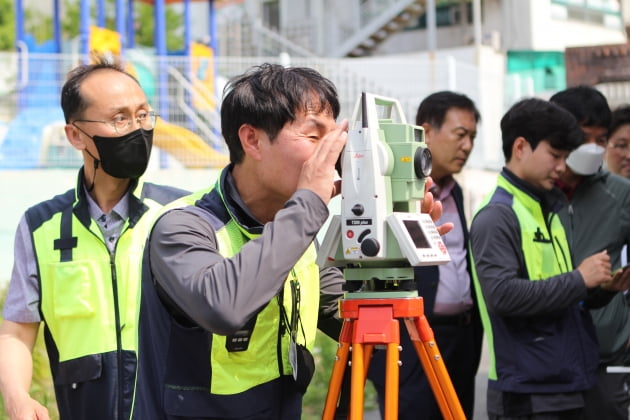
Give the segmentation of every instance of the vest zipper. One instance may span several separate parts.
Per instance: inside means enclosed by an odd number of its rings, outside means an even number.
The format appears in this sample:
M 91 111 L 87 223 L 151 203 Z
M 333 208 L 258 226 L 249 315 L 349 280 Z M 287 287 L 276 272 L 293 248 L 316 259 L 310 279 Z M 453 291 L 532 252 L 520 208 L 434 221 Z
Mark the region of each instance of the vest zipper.
M 558 255 L 557 249 L 559 250 L 565 267 L 560 267 L 566 272 L 568 272 L 571 265 L 569 264 L 563 248 L 557 236 L 553 235 L 552 231 L 551 226 L 553 217 L 558 215 L 555 213 L 551 213 L 547 221 L 547 228 L 550 238 L 553 236 L 552 246 L 553 246 L 555 255 Z M 571 207 L 569 207 L 570 211 L 569 214 L 573 213 Z
M 123 387 L 124 379 L 124 370 L 122 342 L 122 329 L 125 325 L 121 325 L 120 314 L 120 308 L 118 290 L 118 284 L 116 270 L 116 258 L 117 248 L 123 236 L 129 228 L 128 224 L 123 227 L 114 246 L 114 250 L 110 254 L 110 262 L 112 274 L 112 290 L 113 294 L 116 334 L 117 350 L 117 389 L 117 393 L 118 407 L 116 411 L 120 420 L 123 420 L 123 409 L 124 405 L 123 401 L 124 397 Z
M 569 218 L 570 225 L 571 229 L 571 242 L 570 246 L 573 245 L 573 230 L 574 226 L 573 222 L 574 210 L 571 202 L 569 202 L 567 207 Z M 557 236 L 554 235 L 554 242 L 560 250 L 565 264 L 565 270 L 569 271 L 569 267 L 564 250 Z M 587 370 L 586 356 L 584 351 L 584 347 L 581 340 L 580 341 L 579 349 L 581 357 L 581 364 L 585 371 Z M 554 215 L 558 215 L 556 213 L 552 213 L 549 221 L 551 226 L 551 221 Z M 583 300 L 579 303 L 580 309 L 578 310 L 582 310 Z M 578 323 L 574 322 L 578 328 L 579 327 Z M 572 321 L 575 321 L 575 318 L 572 318 Z M 578 379 L 584 379 L 583 375 L 582 377 Z M 571 259 L 571 267 L 573 267 L 572 263 Z M 556 248 L 554 245 L 554 250 Z
M 110 260 L 110 270 L 112 282 L 112 289 L 114 305 L 114 310 L 116 334 L 116 357 L 117 363 L 116 372 L 117 382 L 116 386 L 117 390 L 117 407 L 115 411 L 117 419 L 122 419 L 123 416 L 121 411 L 123 407 L 123 369 L 122 342 L 120 320 L 120 312 L 119 308 L 118 289 L 115 257 L 116 253 L 116 249 L 121 238 L 128 228 L 122 230 L 114 247 L 114 251 L 110 252 L 104 239 L 98 235 L 97 235 L 88 228 L 89 231 L 101 241 L 108 253 Z
M 120 324 L 120 315 L 118 295 L 118 289 L 115 256 L 115 249 L 114 252 L 110 253 L 110 265 L 112 280 L 112 288 L 114 304 L 115 325 L 116 329 L 116 336 L 117 380 L 117 402 L 118 406 L 116 411 L 118 414 L 118 418 L 122 419 L 122 414 L 120 411 L 123 406 L 123 394 L 122 386 L 124 378 L 123 377 L 123 368 L 122 341 L 121 332 L 122 328 Z M 118 240 L 120 240 L 121 233 Z M 117 240 L 116 247 L 118 242 Z
M 570 235 L 570 245 L 573 246 L 574 229 L 574 210 L 571 202 L 568 203 L 568 207 L 569 221 L 571 230 Z

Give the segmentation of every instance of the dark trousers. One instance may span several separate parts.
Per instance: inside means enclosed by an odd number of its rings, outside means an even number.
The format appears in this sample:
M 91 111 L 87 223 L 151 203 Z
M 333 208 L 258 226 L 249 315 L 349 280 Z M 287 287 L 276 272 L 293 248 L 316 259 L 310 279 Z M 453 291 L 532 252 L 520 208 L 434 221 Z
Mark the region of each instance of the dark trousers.
M 597 375 L 597 382 L 596 386 L 587 392 L 585 398 L 585 419 L 590 420 L 628 420 L 629 416 L 628 412 L 630 403 L 630 391 L 628 387 L 630 384 L 630 375 L 626 373 L 606 373 L 606 366 L 602 365 L 598 368 Z M 623 366 L 626 362 L 626 353 L 622 352 L 617 355 L 608 364 L 612 366 Z
M 269 404 L 265 400 L 264 406 L 271 406 L 266 409 L 259 411 L 254 414 L 245 416 L 240 416 L 230 415 L 222 417 L 212 416 L 192 416 L 166 415 L 164 420 L 281 420 L 300 420 L 302 416 L 302 394 L 294 390 L 294 386 L 292 382 L 292 378 L 286 376 L 282 378 L 284 391 L 278 395 L 274 404 Z M 258 401 L 249 401 L 253 405 L 257 405 Z M 155 420 L 153 419 L 137 419 L 140 420 Z
M 541 413 L 533 414 L 526 416 L 519 416 L 515 417 L 511 416 L 506 416 L 491 414 L 489 414 L 489 420 L 583 420 L 584 418 L 582 409 L 573 409 L 564 411 L 549 413 Z M 601 417 L 601 420 L 605 419 L 605 417 Z
M 478 334 L 471 323 L 464 325 L 445 323 L 429 320 L 430 324 L 434 332 L 435 339 L 467 419 L 472 419 L 474 410 L 475 386 L 475 377 L 479 363 L 481 346 Z M 442 416 L 429 383 L 414 347 L 404 327 L 401 330 L 401 345 L 403 349 L 400 356 L 402 362 L 400 373 L 399 400 L 399 420 L 415 419 L 432 420 L 441 420 Z M 384 366 L 384 351 L 378 351 L 374 356 L 370 365 L 370 376 L 377 392 L 380 410 L 383 416 L 385 387 L 383 378 Z

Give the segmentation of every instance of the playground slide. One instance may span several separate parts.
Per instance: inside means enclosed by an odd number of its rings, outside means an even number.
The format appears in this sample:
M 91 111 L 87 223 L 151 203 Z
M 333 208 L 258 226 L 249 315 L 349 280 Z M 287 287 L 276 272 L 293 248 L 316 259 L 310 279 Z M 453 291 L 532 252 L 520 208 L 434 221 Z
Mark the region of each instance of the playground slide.
M 222 168 L 230 161 L 227 155 L 217 152 L 195 133 L 183 127 L 160 120 L 156 125 L 154 131 L 154 145 L 167 152 L 187 168 Z

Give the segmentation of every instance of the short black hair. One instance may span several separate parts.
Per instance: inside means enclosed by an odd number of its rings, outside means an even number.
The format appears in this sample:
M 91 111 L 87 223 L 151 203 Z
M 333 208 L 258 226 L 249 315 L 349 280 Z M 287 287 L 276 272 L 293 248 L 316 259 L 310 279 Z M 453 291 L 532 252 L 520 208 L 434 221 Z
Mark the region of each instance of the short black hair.
M 90 75 L 97 71 L 104 70 L 110 70 L 122 73 L 133 79 L 140 86 L 138 80 L 124 69 L 121 63 L 115 58 L 108 57 L 102 54 L 92 53 L 90 64 L 83 64 L 76 67 L 69 71 L 66 81 L 62 88 L 61 95 L 61 105 L 66 123 L 70 123 L 72 120 L 77 119 L 80 115 L 89 105 L 86 100 L 81 94 L 81 86 L 84 80 Z
M 462 109 L 471 112 L 474 116 L 476 123 L 480 122 L 481 118 L 480 114 L 473 101 L 466 95 L 450 91 L 439 91 L 427 96 L 419 105 L 416 116 L 416 125 L 421 125 L 424 123 L 432 124 L 438 131 L 444 122 L 447 112 L 453 108 Z
M 266 63 L 251 68 L 244 73 L 231 79 L 225 87 L 221 108 L 221 130 L 229 150 L 231 163 L 240 163 L 244 155 L 238 134 L 239 128 L 244 124 L 249 124 L 264 131 L 272 141 L 286 123 L 294 121 L 300 111 L 312 110 L 319 112 L 329 110 L 335 120 L 340 113 L 340 105 L 334 84 L 314 69 L 303 67 L 292 67 L 286 68 L 280 65 Z
M 612 115 L 611 122 L 609 130 L 609 136 L 613 135 L 621 126 L 628 125 L 630 124 L 630 104 L 621 105 L 612 111 Z
M 551 96 L 550 101 L 559 105 L 570 112 L 577 120 L 581 126 L 592 127 L 602 127 L 608 130 L 610 126 L 612 116 L 611 111 L 606 98 L 602 93 L 593 87 L 585 85 L 578 85 L 558 92 Z
M 534 150 L 542 140 L 546 140 L 553 148 L 561 150 L 572 151 L 583 143 L 584 134 L 578 123 L 577 119 L 567 110 L 554 103 L 537 98 L 526 98 L 513 105 L 502 118 L 500 124 L 502 133 L 503 149 L 506 162 L 510 161 L 514 141 L 519 137 L 525 138 Z

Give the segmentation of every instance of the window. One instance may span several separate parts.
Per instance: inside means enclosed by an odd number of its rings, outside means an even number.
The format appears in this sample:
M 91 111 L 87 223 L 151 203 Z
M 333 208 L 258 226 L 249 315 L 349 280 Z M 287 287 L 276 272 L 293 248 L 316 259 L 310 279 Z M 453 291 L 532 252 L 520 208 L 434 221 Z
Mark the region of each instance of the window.
M 622 27 L 621 11 L 619 1 L 617 0 L 551 0 L 554 19 L 574 20 L 604 26 L 609 28 L 618 29 Z
M 467 2 L 463 3 L 457 2 L 446 2 L 446 3 L 436 5 L 436 23 L 437 27 L 443 27 L 467 24 L 472 24 L 472 2 Z M 412 24 L 406 28 L 407 30 L 426 29 L 427 27 L 427 18 L 426 13 L 422 15 Z
M 279 31 L 280 27 L 279 4 L 278 0 L 269 0 L 262 3 L 262 13 L 263 25 L 267 27 L 276 31 Z

